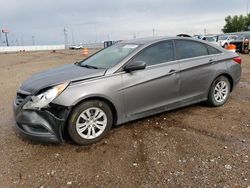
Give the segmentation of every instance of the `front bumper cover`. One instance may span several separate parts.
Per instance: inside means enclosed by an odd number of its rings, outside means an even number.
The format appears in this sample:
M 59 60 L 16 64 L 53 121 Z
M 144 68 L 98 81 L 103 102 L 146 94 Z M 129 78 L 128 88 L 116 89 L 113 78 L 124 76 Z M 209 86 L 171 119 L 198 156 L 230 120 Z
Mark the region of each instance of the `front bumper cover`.
M 44 109 L 38 110 L 25 110 L 21 108 L 26 102 L 30 100 L 30 97 L 27 98 L 22 104 L 18 105 L 14 102 L 13 108 L 14 112 L 15 121 L 16 121 L 15 127 L 18 133 L 23 136 L 37 141 L 48 142 L 60 143 L 64 142 L 64 129 L 66 122 L 68 116 L 70 111 L 70 108 L 65 107 L 53 104 L 48 107 Z

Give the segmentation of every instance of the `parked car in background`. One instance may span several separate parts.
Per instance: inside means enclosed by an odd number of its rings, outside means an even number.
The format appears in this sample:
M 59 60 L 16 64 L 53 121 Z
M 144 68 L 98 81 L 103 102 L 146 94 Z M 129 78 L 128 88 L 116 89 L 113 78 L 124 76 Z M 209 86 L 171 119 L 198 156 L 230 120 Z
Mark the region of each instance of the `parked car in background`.
M 241 76 L 241 59 L 237 53 L 230 52 L 220 47 L 204 41 L 185 37 L 162 37 L 160 38 L 148 38 L 121 42 L 104 49 L 82 61 L 46 71 L 34 75 L 25 81 L 18 90 L 13 106 L 16 128 L 21 134 L 34 139 L 53 142 L 62 142 L 67 134 L 76 144 L 85 145 L 95 143 L 106 136 L 111 127 L 127 122 L 166 111 L 205 101 L 211 106 L 216 107 L 224 105 L 228 99 L 231 92 L 240 80 Z
M 248 54 L 249 52 L 249 39 L 244 35 L 237 35 L 235 39 L 229 42 L 229 44 L 234 44 L 236 47 L 236 51 L 242 53 Z
M 231 42 L 235 40 L 236 40 L 237 36 L 238 35 L 219 35 L 218 38 L 218 42 L 220 45 L 221 46 L 224 48 L 228 48 L 227 47 L 230 43 Z
M 202 40 L 206 40 L 205 41 L 218 45 L 219 45 L 218 40 L 218 36 L 210 35 L 208 36 L 204 36 L 200 39 Z
M 83 48 L 83 45 L 81 44 L 77 45 L 75 45 L 69 46 L 69 49 L 74 50 L 79 50 Z
M 194 35 L 193 38 L 196 39 L 201 39 L 205 36 L 203 35 Z

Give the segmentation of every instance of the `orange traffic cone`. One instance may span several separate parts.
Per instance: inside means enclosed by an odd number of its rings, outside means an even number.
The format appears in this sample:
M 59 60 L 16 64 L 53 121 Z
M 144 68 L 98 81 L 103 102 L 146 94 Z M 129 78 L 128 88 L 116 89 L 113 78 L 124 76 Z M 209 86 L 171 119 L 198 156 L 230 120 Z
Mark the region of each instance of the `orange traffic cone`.
M 83 54 L 86 58 L 89 54 L 89 52 L 88 48 L 84 48 L 83 50 Z
M 229 44 L 226 49 L 233 52 L 236 52 L 236 46 L 232 44 Z

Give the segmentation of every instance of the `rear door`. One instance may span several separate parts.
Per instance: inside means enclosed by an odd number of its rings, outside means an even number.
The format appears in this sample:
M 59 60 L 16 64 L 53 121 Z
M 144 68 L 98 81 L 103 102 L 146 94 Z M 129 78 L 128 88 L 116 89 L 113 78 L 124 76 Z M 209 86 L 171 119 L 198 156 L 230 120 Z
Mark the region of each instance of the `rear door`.
M 180 86 L 181 100 L 184 101 L 195 101 L 199 100 L 204 99 L 207 92 L 211 84 L 213 79 L 216 72 L 214 69 L 215 68 L 215 64 L 218 60 L 218 56 L 214 55 L 222 52 L 210 46 L 200 42 L 191 40 L 179 39 L 180 40 L 175 40 L 175 44 L 176 48 L 177 58 L 180 64 L 180 70 L 181 88 Z
M 140 52 L 130 63 L 137 61 L 144 61 L 147 65 L 146 69 L 123 74 L 124 96 L 124 102 L 127 119 L 132 119 L 149 115 L 164 110 L 164 106 L 172 103 L 178 100 L 179 90 L 180 88 L 179 65 L 177 61 L 175 61 L 175 57 L 172 39 L 167 41 L 161 42 L 148 47 Z

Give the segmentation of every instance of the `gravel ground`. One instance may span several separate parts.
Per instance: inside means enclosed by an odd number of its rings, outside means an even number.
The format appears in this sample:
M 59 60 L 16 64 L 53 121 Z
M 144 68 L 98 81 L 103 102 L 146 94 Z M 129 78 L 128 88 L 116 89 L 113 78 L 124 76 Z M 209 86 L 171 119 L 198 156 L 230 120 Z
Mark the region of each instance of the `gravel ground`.
M 245 187 L 250 188 L 250 55 L 243 56 L 243 76 L 241 82 L 233 92 L 227 104 L 219 108 L 213 108 L 207 107 L 203 104 L 199 104 L 128 123 L 111 130 L 108 137 L 96 144 L 86 147 L 81 147 L 68 143 L 61 145 L 48 145 L 30 142 L 17 136 L 13 130 L 14 120 L 12 116 L 12 103 L 15 93 L 21 82 L 32 74 L 53 67 L 74 62 L 83 58 L 81 51 L 62 51 L 57 53 L 47 52 L 42 52 L 7 54 L 0 54 L 0 156 L 0 187 L 106 187 Z

